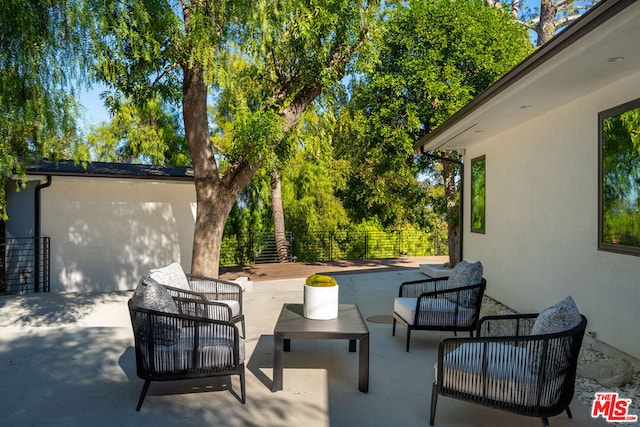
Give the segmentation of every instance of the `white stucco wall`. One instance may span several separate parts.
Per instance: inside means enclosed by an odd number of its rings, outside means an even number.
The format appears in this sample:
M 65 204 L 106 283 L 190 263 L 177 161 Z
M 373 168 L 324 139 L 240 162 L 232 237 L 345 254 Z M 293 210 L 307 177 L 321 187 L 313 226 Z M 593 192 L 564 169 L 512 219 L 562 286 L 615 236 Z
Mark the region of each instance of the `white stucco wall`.
M 614 85 L 583 97 L 467 149 L 465 153 L 465 176 L 470 177 L 470 159 L 486 154 L 486 235 L 470 233 L 470 183 L 467 178 L 465 185 L 464 259 L 481 260 L 485 268 L 488 295 L 521 312 L 537 312 L 569 295 L 573 297 L 581 311 L 588 319 L 587 331 L 594 331 L 600 340 L 636 357 L 640 356 L 640 257 L 598 251 L 598 112 L 640 97 L 640 73 Z
M 174 261 L 180 262 L 186 271 L 190 271 L 191 255 L 195 217 L 195 190 L 192 182 L 137 180 L 122 180 L 110 178 L 75 178 L 54 176 L 51 186 L 42 190 L 42 235 L 51 237 L 51 291 L 108 291 L 134 289 L 140 279 L 152 268 L 166 265 Z

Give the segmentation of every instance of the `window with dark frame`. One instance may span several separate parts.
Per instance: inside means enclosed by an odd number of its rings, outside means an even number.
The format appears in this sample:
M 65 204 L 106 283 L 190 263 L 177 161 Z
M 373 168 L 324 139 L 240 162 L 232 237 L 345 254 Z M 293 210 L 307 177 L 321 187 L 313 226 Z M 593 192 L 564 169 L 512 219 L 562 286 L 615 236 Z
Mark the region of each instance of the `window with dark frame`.
M 599 179 L 598 246 L 599 250 L 640 256 L 640 98 L 599 113 Z
M 485 234 L 485 200 L 486 202 L 485 191 L 486 161 L 484 154 L 483 156 L 477 157 L 471 160 L 471 228 L 471 232 L 480 233 Z

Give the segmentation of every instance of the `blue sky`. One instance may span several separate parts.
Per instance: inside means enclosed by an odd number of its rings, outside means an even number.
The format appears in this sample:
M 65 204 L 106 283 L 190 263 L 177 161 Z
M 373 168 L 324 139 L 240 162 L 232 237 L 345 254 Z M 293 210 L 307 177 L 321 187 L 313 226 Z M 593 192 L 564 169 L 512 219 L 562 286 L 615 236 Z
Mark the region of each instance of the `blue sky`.
M 79 99 L 84 108 L 82 113 L 81 126 L 87 132 L 90 126 L 99 124 L 101 122 L 108 122 L 110 119 L 108 112 L 104 105 L 104 103 L 100 98 L 100 93 L 104 90 L 104 86 L 98 85 L 96 84 L 91 88 L 84 91 L 80 94 Z

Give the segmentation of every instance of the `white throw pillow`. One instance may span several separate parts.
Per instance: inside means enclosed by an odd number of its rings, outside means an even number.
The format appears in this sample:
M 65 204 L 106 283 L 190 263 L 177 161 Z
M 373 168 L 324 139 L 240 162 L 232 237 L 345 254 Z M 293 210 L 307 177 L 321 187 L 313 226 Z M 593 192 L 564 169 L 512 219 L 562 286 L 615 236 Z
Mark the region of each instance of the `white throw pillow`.
M 150 277 L 162 285 L 173 287 L 186 290 L 191 290 L 188 280 L 180 264 L 175 262 L 165 267 L 150 270 Z

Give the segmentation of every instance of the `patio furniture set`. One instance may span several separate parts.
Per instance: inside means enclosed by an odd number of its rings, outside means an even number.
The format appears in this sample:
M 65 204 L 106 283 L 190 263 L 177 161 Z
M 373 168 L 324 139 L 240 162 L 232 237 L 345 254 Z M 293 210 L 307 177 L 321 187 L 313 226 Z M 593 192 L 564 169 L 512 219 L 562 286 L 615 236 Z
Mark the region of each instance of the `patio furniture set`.
M 398 323 L 406 328 L 406 352 L 410 348 L 411 330 L 469 331 L 470 338 L 445 338 L 439 345 L 431 401 L 430 425 L 434 424 L 438 395 L 445 396 L 541 419 L 544 426 L 548 426 L 548 417 L 566 412 L 571 419 L 570 403 L 573 397 L 578 356 L 587 322 L 570 297 L 538 314 L 526 314 L 480 317 L 480 308 L 486 285 L 481 264 L 462 261 L 446 276 L 402 283 L 394 303 L 392 335 Z M 237 283 L 185 274 L 179 264 L 174 264 L 151 272 L 150 276 L 142 280 L 128 303 L 134 335 L 137 375 L 145 381 L 136 409 L 140 410 L 151 381 L 160 381 L 238 375 L 240 379 L 240 402 L 245 403 L 245 385 L 244 314 L 242 310 L 242 288 Z M 284 304 L 274 329 L 273 380 L 272 391 L 282 390 L 284 352 L 290 351 L 291 339 L 349 339 L 349 351 L 354 352 L 359 343 L 358 386 L 365 394 L 369 388 L 369 331 L 357 305 L 340 304 L 338 318 L 329 320 L 311 320 L 304 317 L 302 304 Z

